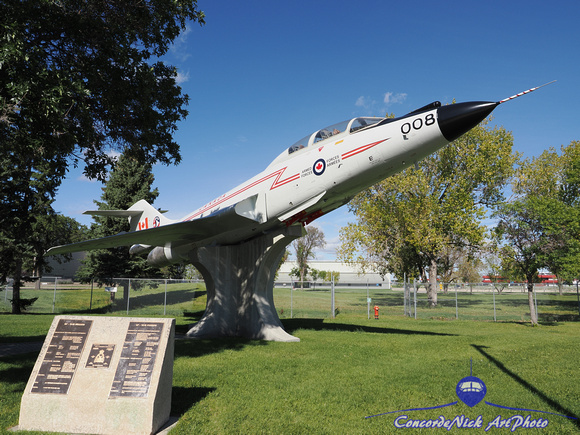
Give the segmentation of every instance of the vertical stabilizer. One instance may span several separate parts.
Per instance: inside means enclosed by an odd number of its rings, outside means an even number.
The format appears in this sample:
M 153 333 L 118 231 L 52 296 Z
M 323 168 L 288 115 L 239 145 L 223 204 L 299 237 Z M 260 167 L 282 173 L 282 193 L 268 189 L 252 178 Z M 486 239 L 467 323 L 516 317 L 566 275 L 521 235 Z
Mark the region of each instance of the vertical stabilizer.
M 127 211 L 133 212 L 134 211 L 138 211 L 142 213 L 129 217 L 130 227 L 130 231 L 134 231 L 154 228 L 171 223 L 174 222 L 173 221 L 163 216 L 163 212 L 155 208 L 146 201 L 144 200 L 140 200 L 129 208 Z
M 141 200 L 134 204 L 127 210 L 103 210 L 85 211 L 83 214 L 98 216 L 125 217 L 129 219 L 130 227 L 130 231 L 137 231 L 154 228 L 171 223 L 174 222 L 173 221 L 164 217 L 162 212 L 158 210 L 144 200 Z

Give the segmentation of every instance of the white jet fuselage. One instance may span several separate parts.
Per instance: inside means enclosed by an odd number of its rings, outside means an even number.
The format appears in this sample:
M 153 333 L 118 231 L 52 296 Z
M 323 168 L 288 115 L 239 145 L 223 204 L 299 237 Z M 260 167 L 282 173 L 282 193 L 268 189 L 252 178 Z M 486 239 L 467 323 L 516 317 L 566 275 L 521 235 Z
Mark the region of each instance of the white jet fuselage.
M 193 212 L 181 220 L 188 221 L 209 216 L 234 205 L 238 214 L 251 219 L 245 228 L 239 227 L 232 232 L 218 235 L 199 244 L 229 244 L 238 242 L 278 226 L 289 225 L 297 222 L 308 223 L 320 216 L 339 207 L 347 202 L 358 192 L 420 160 L 448 143 L 437 125 L 437 108 L 392 120 L 380 118 L 374 118 L 378 123 L 351 133 L 349 126 L 360 117 L 344 123 L 348 128 L 314 143 L 318 131 L 306 138 L 311 143 L 291 153 L 285 151 L 262 172 Z
M 500 102 L 469 102 L 443 106 L 438 101 L 396 119 L 359 117 L 317 131 L 297 142 L 279 155 L 264 171 L 177 221 L 169 220 L 143 199 L 126 210 L 101 210 L 85 212 L 89 214 L 129 218 L 131 232 L 52 248 L 47 253 L 53 255 L 89 249 L 103 249 L 117 246 L 132 245 L 130 253 L 149 251 L 148 262 L 156 266 L 188 260 L 193 249 L 204 246 L 237 244 L 281 227 L 299 224 L 305 225 L 317 218 L 345 204 L 357 193 L 419 161 L 465 133 L 482 121 Z

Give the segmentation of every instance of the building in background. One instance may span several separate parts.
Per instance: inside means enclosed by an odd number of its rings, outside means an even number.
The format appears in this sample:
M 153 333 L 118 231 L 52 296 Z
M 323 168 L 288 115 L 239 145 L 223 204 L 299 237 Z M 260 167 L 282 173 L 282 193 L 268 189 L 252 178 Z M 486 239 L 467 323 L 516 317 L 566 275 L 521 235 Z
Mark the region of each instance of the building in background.
M 54 256 L 46 257 L 48 261 L 48 264 L 51 268 L 51 272 L 44 272 L 44 276 L 57 277 L 60 279 L 69 279 L 74 281 L 76 277 L 77 271 L 82 264 L 82 260 L 86 257 L 86 252 L 76 252 L 71 254 L 73 258 L 69 261 L 64 261 L 60 263 L 56 260 Z
M 359 266 L 335 261 L 318 261 L 314 260 L 307 263 L 312 268 L 320 271 L 333 272 L 339 272 L 340 274 L 337 285 L 342 286 L 363 286 L 367 284 L 374 286 L 380 286 L 386 288 L 391 288 L 391 279 L 390 275 L 386 275 L 384 279 L 377 273 L 373 272 L 361 273 Z M 288 285 L 298 280 L 294 277 L 290 277 L 290 273 L 292 269 L 297 267 L 296 261 L 287 261 L 280 267 L 275 283 L 280 286 Z M 307 280 L 317 286 L 330 286 L 330 282 L 321 280 L 313 281 L 309 275 Z

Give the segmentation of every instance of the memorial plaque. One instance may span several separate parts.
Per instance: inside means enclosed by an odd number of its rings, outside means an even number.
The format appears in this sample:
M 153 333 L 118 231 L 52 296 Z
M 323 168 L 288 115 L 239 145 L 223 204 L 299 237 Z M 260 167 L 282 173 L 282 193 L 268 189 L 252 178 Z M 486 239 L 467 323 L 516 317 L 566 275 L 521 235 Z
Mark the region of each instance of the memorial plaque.
M 154 366 L 163 327 L 163 323 L 155 322 L 131 322 L 126 335 L 120 359 L 110 393 L 110 397 L 120 396 L 143 397 L 147 396 L 151 378 L 152 371 Z
M 175 320 L 160 318 L 135 318 L 96 316 L 57 316 L 53 321 L 22 397 L 19 420 L 19 430 L 28 430 L 67 433 L 148 435 L 156 432 L 169 418 L 171 406 Z
M 89 356 L 86 363 L 86 368 L 101 368 L 108 369 L 110 366 L 115 347 L 115 345 L 111 344 L 93 344 L 90 351 Z
M 43 394 L 47 393 L 56 394 L 67 394 L 78 365 L 79 360 L 92 324 L 91 320 L 82 320 L 60 319 L 57 325 L 39 370 L 32 388 L 31 393 L 36 393 Z

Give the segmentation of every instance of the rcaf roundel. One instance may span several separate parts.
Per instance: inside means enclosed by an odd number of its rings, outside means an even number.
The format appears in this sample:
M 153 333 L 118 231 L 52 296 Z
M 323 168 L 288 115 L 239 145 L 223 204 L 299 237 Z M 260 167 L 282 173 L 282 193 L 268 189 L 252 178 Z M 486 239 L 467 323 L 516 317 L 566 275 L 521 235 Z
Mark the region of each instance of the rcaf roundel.
M 326 163 L 324 159 L 319 159 L 314 163 L 313 167 L 313 171 L 315 175 L 319 176 L 323 174 L 326 168 Z

